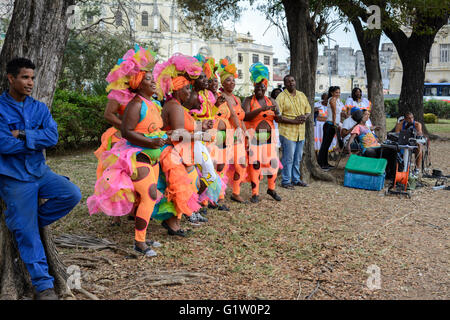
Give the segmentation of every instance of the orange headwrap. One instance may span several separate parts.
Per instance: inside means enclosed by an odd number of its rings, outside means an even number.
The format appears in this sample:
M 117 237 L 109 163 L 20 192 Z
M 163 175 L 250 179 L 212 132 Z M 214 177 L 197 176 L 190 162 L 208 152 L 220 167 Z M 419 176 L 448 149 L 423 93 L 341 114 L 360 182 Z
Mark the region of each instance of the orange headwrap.
M 265 86 L 267 90 L 268 87 L 268 80 L 266 79 L 261 80 L 263 81 L 259 81 L 262 82 Z M 256 85 L 256 83 L 253 84 Z
M 139 73 L 131 77 L 131 78 L 128 83 L 131 89 L 136 90 L 139 86 L 143 80 L 147 71 L 140 71 Z
M 182 89 L 182 88 L 191 83 L 183 76 L 179 76 L 172 79 L 173 86 L 173 89 L 174 91 Z

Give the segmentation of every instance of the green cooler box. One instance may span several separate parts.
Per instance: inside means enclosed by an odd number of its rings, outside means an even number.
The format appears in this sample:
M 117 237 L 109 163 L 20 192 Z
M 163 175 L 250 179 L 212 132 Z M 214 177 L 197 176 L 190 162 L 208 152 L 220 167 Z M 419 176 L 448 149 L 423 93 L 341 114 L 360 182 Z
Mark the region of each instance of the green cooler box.
M 352 153 L 345 167 L 344 186 L 354 188 L 379 191 L 384 188 L 385 175 L 385 171 L 387 164 L 387 160 L 385 159 L 371 158 L 354 155 Z

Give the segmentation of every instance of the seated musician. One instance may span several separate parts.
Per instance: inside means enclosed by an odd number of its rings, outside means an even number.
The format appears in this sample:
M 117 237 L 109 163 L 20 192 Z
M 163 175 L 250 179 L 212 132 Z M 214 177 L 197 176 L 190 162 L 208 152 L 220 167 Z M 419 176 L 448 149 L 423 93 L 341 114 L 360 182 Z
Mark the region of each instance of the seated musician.
M 395 132 L 399 132 L 403 130 L 405 130 L 413 126 L 418 137 L 424 137 L 423 131 L 422 130 L 422 126 L 420 122 L 415 122 L 414 117 L 414 116 L 411 112 L 407 112 L 404 116 L 404 119 L 398 122 L 395 128 Z M 423 153 L 424 147 L 422 144 L 418 144 L 418 148 L 413 151 L 416 156 L 416 166 L 415 173 L 419 173 L 419 168 L 421 168 Z M 427 145 L 429 145 L 429 141 L 427 138 Z

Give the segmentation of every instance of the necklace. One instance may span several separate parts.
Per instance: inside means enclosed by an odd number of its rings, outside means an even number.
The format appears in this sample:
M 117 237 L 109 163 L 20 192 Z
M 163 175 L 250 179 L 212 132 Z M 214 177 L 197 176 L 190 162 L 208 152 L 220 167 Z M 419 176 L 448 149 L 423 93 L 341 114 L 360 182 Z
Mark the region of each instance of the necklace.
M 224 98 L 232 98 L 232 102 L 234 101 L 234 104 L 232 103 L 231 106 L 237 105 L 238 103 L 233 93 L 230 94 L 224 91 L 221 93 L 227 97 Z

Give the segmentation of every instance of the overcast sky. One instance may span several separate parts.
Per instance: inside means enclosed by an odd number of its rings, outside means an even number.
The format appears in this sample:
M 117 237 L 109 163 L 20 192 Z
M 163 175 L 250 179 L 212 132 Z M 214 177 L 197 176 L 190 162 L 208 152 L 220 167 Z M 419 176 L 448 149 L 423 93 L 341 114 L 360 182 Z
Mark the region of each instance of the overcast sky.
M 272 45 L 274 52 L 274 57 L 279 59 L 280 62 L 285 62 L 290 53 L 284 46 L 276 27 L 273 26 L 267 30 L 269 26 L 269 22 L 265 19 L 264 15 L 255 9 L 250 10 L 246 9 L 242 14 L 240 21 L 236 22 L 234 26 L 237 32 L 242 33 L 250 32 L 257 44 Z M 345 25 L 340 25 L 337 30 L 330 35 L 331 41 L 331 47 L 333 47 L 337 44 L 342 47 L 351 47 L 356 50 L 361 49 L 354 31 L 353 26 L 349 25 L 349 32 L 344 32 Z M 391 42 L 387 37 L 383 35 L 380 43 Z M 323 46 L 319 46 L 319 54 L 322 54 Z M 230 26 L 232 29 L 233 25 L 231 22 Z

